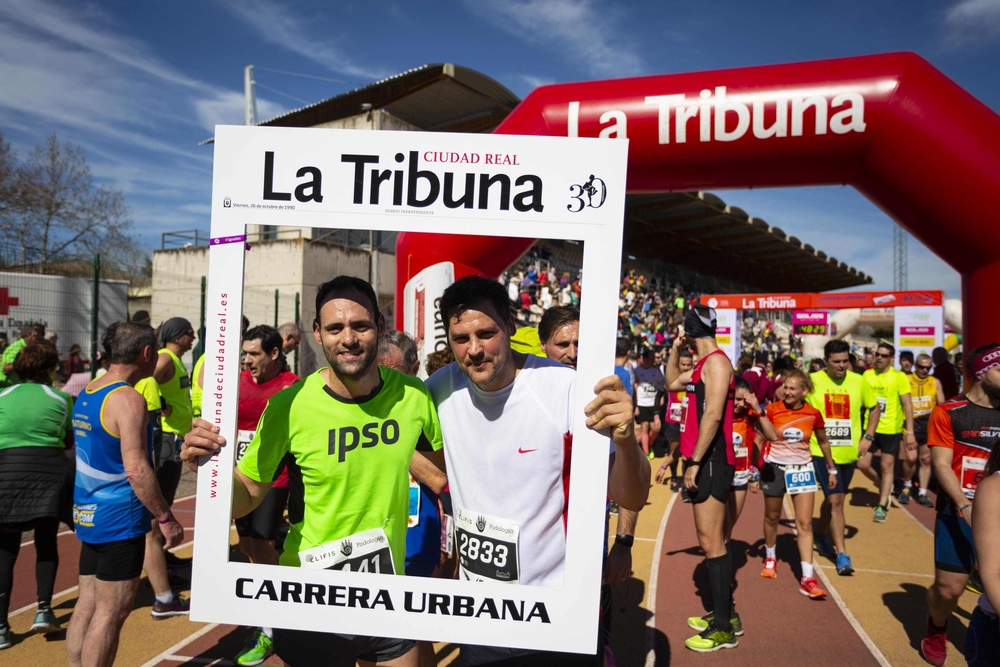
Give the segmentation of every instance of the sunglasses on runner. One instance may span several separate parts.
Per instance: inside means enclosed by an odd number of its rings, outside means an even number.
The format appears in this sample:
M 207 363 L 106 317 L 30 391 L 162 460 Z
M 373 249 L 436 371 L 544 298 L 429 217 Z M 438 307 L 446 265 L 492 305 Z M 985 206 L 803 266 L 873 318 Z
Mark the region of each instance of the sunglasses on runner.
M 892 356 L 893 355 L 882 353 L 875 353 L 874 357 L 881 358 L 891 358 Z
M 918 370 L 925 370 L 930 371 L 932 367 L 933 366 L 927 365 L 917 365 L 914 367 Z

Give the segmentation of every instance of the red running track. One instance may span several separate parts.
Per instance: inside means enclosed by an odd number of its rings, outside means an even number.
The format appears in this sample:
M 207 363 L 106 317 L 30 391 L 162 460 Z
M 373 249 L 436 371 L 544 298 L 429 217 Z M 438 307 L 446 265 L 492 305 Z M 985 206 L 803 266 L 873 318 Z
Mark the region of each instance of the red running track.
M 763 500 L 762 494 L 748 494 L 745 509 L 735 529 L 732 541 L 737 584 L 735 594 L 736 607 L 746 631 L 737 648 L 700 655 L 685 648 L 683 640 L 696 633 L 685 624 L 688 617 L 704 615 L 711 606 L 711 595 L 703 553 L 697 544 L 691 505 L 676 502 L 667 523 L 660 558 L 656 604 L 655 665 L 710 667 L 716 665 L 738 664 L 742 667 L 772 667 L 810 665 L 843 665 L 875 667 L 879 664 L 844 616 L 834 600 L 813 601 L 798 592 L 799 558 L 791 522 L 783 519 L 779 527 L 777 551 L 779 561 L 778 578 L 771 580 L 760 577 L 764 549 L 762 536 Z

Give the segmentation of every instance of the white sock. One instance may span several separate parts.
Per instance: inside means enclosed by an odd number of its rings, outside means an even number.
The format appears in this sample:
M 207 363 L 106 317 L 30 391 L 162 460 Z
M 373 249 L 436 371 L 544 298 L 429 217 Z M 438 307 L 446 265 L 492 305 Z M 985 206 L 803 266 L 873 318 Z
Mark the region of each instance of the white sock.
M 262 627 L 261 629 L 262 631 L 268 638 L 273 639 L 273 628 L 267 627 Z
M 175 595 L 172 589 L 168 589 L 165 593 L 155 594 L 155 599 L 162 604 L 169 604 L 173 602 L 175 598 Z
M 805 579 L 812 578 L 814 574 L 814 569 L 812 563 L 801 562 L 802 574 L 802 578 Z
M 909 481 L 904 481 L 903 484 L 905 488 L 912 488 L 912 480 L 907 480 Z
M 776 559 L 776 546 L 766 546 L 765 544 L 766 556 L 768 558 L 772 558 Z
M 920 488 L 918 491 L 918 495 L 923 496 L 925 496 L 927 493 L 927 489 L 925 488 Z

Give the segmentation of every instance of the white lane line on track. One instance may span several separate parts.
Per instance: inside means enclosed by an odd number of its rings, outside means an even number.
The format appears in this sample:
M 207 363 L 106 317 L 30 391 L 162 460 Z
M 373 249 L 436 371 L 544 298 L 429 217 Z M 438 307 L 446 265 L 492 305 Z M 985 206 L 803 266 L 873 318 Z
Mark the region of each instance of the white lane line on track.
M 164 660 L 195 660 L 190 658 L 175 658 L 176 652 L 182 649 L 188 645 L 216 628 L 220 624 L 211 623 L 196 631 L 187 637 L 146 662 L 140 667 L 152 667 L 160 662 Z
M 657 534 L 654 554 L 652 560 L 649 577 L 647 581 L 646 608 L 649 614 L 646 624 L 646 637 L 647 651 L 645 667 L 655 667 L 656 662 L 655 643 L 656 636 L 655 617 L 656 599 L 660 559 L 663 549 L 663 540 L 667 523 L 676 500 L 680 493 L 673 493 L 664 512 Z
M 53 595 L 53 603 L 58 598 L 65 596 L 78 590 L 79 586 L 77 585 L 59 592 Z M 33 609 L 39 604 L 35 602 L 22 607 L 9 613 L 8 616 L 12 617 L 20 613 Z M 181 544 L 168 550 L 173 553 L 185 547 L 193 545 L 193 540 Z M 186 528 L 185 531 L 193 532 L 195 528 Z
M 898 503 L 898 501 L 894 498 L 890 498 L 890 504 L 896 508 L 902 510 L 904 514 L 914 521 L 917 525 L 933 538 L 935 533 L 925 525 L 904 506 Z
M 907 577 L 928 578 L 934 579 L 934 575 L 930 574 L 926 574 L 906 572 L 881 570 L 858 568 L 854 568 L 854 572 Z M 815 564 L 815 568 L 827 570 L 835 571 L 836 567 L 829 565 L 823 565 Z
M 844 616 L 881 667 L 892 667 L 891 663 L 887 660 L 875 643 L 863 628 L 860 623 L 846 605 L 831 581 L 824 571 L 822 567 L 816 567 L 814 558 L 814 569 L 825 587 L 827 592 L 834 600 Z M 795 514 L 787 493 L 783 498 L 783 510 L 786 519 L 791 520 L 793 534 L 797 535 L 797 529 L 795 525 Z
M 185 662 L 197 664 L 204 664 L 214 666 L 228 666 L 237 664 L 232 661 L 220 658 L 214 659 L 198 657 L 191 657 L 175 655 L 171 655 L 164 658 L 166 660 L 181 662 Z
M 196 498 L 196 495 L 191 495 L 176 499 L 175 498 L 174 504 L 178 503 Z M 74 530 L 65 530 L 57 533 L 57 537 L 73 534 Z M 32 544 L 36 541 L 32 539 L 21 543 L 21 548 Z M 181 510 L 172 510 L 176 512 L 187 513 L 193 513 L 194 510 L 179 509 Z

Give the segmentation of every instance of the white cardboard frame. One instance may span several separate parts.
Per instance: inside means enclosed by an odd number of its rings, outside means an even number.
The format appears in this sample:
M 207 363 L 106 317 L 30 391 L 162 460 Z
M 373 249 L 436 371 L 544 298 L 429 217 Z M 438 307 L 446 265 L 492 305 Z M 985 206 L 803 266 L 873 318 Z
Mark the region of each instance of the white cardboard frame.
M 216 133 L 211 226 L 210 271 L 208 285 L 204 417 L 218 425 L 229 442 L 235 442 L 245 228 L 248 224 L 413 231 L 582 240 L 587 294 L 582 303 L 577 395 L 564 587 L 560 589 L 297 568 L 229 562 L 233 447 L 225 446 L 217 456 L 202 461 L 199 473 L 190 618 L 197 621 L 590 653 L 596 645 L 608 456 L 607 438 L 585 428 L 583 409 L 598 379 L 611 373 L 617 308 L 628 142 L 570 138 L 219 126 Z M 368 204 L 371 165 L 366 165 L 362 204 L 354 204 L 355 164 L 340 161 L 344 154 L 378 155 L 380 169 L 407 169 L 393 158 L 418 150 L 420 169 L 456 173 L 456 191 L 465 173 L 509 174 L 512 183 L 511 196 L 528 188 L 513 185 L 517 176 L 531 173 L 541 178 L 543 211 L 500 210 L 495 187 L 488 210 L 446 208 L 440 199 L 424 209 L 405 206 L 385 205 L 392 196 L 391 182 L 382 185 L 383 205 Z M 364 588 L 373 600 L 378 590 L 386 590 L 394 610 L 337 606 L 267 599 L 253 599 L 263 580 L 271 580 L 280 595 L 282 582 L 305 584 Z M 490 614 L 468 617 L 406 610 L 407 594 L 418 603 L 423 595 L 472 596 L 477 611 L 485 598 L 525 603 L 524 618 L 536 604 L 544 605 L 550 622 L 490 618 Z M 296 200 L 294 188 L 312 178 L 295 174 L 306 165 L 322 172 L 322 202 Z M 272 192 L 293 193 L 290 202 L 264 199 L 265 152 L 273 152 Z M 424 162 L 428 151 L 463 153 L 478 164 L 443 164 Z M 602 205 L 569 211 L 589 202 L 598 204 L 600 191 L 589 200 L 581 187 L 593 175 L 600 177 L 607 191 Z M 491 164 L 506 155 L 513 164 Z

